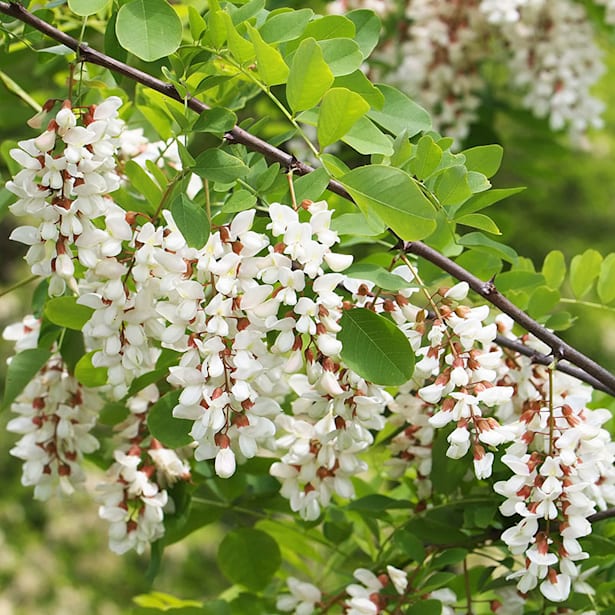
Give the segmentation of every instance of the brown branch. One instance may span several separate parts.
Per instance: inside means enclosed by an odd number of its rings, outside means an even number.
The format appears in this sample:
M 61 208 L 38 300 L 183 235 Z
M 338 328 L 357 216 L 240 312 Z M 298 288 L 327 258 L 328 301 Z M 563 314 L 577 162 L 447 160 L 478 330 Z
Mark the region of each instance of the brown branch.
M 421 242 L 405 242 L 402 247 L 407 253 L 411 253 L 424 258 L 432 263 L 458 280 L 467 282 L 471 289 L 510 317 L 517 323 L 551 348 L 554 358 L 559 360 L 564 359 L 575 365 L 600 382 L 609 389 L 611 396 L 615 390 L 615 376 L 534 320 L 500 293 L 492 282 L 484 282 L 434 249 Z
M 498 334 L 494 341 L 497 345 L 514 351 L 531 359 L 531 362 L 547 366 L 553 363 L 553 356 L 545 355 L 536 351 L 518 340 L 508 338 Z M 567 363 L 559 361 L 556 366 L 557 371 L 570 375 L 590 385 L 594 388 L 610 395 L 615 396 L 615 392 L 599 380 L 590 375 L 583 370 Z
M 460 281 L 466 281 L 472 289 L 550 347 L 556 359 L 566 359 L 585 373 L 584 381 L 594 381 L 593 386 L 615 396 L 615 376 L 546 329 L 500 294 L 492 283 L 484 282 L 443 255 L 421 242 L 408 242 L 402 244 L 406 252 L 415 254 L 431 262 Z M 101 66 L 157 91 L 170 98 L 184 103 L 197 114 L 209 109 L 207 105 L 193 97 L 183 98 L 174 86 L 91 48 L 88 44 L 82 43 L 32 14 L 17 2 L 0 2 L 0 12 L 27 24 L 77 53 L 80 60 Z M 241 144 L 286 168 L 291 169 L 299 175 L 305 175 L 313 171 L 313 167 L 297 160 L 291 155 L 236 126 L 224 136 L 228 141 Z M 332 179 L 327 187 L 330 191 L 352 202 L 352 199 L 341 183 Z
M 609 508 L 604 510 L 597 512 L 589 516 L 587 519 L 590 523 L 595 523 L 607 519 L 615 517 L 615 508 Z

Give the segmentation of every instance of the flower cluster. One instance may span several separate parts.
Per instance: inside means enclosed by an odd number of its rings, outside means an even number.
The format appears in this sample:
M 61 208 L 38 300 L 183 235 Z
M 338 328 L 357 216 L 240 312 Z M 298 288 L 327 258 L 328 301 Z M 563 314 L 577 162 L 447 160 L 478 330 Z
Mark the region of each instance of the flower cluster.
M 82 465 L 84 455 L 95 451 L 99 446 L 98 440 L 90 433 L 94 426 L 103 403 L 99 395 L 94 391 L 83 387 L 69 372 L 60 356 L 55 352 L 18 396 L 11 406 L 17 417 L 10 420 L 6 429 L 22 436 L 10 452 L 23 461 L 22 484 L 26 486 L 34 486 L 34 497 L 44 501 L 56 494 L 70 495 L 85 483 L 85 475 Z M 40 320 L 27 316 L 23 322 L 9 327 L 4 332 L 5 339 L 14 340 L 18 351 L 36 348 L 40 329 Z
M 242 462 L 260 455 L 273 459 L 269 472 L 281 483 L 280 492 L 304 520 L 316 521 L 333 498 L 352 499 L 355 477 L 369 469 L 364 455 L 382 430 L 390 429 L 388 473 L 397 479 L 412 469 L 420 507 L 430 507 L 432 443 L 439 429 L 445 432 L 448 458 L 472 460 L 475 479 L 494 482 L 494 491 L 504 497 L 501 515 L 516 518 L 500 537 L 512 553 L 526 558 L 513 575 L 521 592 L 537 587 L 549 600 L 564 602 L 571 590 L 587 591 L 579 562 L 587 557 L 578 540 L 591 532 L 589 516 L 615 502 L 614 447 L 604 426 L 606 411 L 588 409 L 589 388 L 495 345 L 496 334 L 513 337 L 511 319 L 491 314 L 488 306 L 469 307 L 467 282 L 432 292 L 423 285 L 413 261 L 403 254 L 393 255 L 386 273 L 395 291 L 351 273 L 352 256 L 334 250 L 340 239 L 332 227 L 333 212 L 325 201 L 289 205 L 273 203 L 227 217 L 215 216 L 209 236 L 190 245 L 164 201 L 152 216 L 123 209 L 110 196 L 122 182 L 126 158 L 153 160 L 165 155 L 158 145 L 151 151 L 140 133 L 125 131 L 118 115 L 119 99 L 112 98 L 99 105 L 75 111 L 65 103 L 40 137 L 25 141 L 11 155 L 24 167 L 7 186 L 18 196 L 12 213 L 35 220 L 36 226 L 20 226 L 12 236 L 30 246 L 26 258 L 34 273 L 49 278 L 50 296 L 71 294 L 92 312 L 81 332 L 93 368 L 107 380 L 95 393 L 78 383 L 56 352 L 15 400 L 9 429 L 23 436 L 11 452 L 24 461 L 24 484 L 35 486 L 35 497 L 46 498 L 56 491 L 69 492 L 85 480 L 80 461 L 99 446 L 92 434 L 103 399 L 124 403 L 128 416 L 115 427 L 111 466 L 99 491 L 99 515 L 110 523 L 109 546 L 119 554 L 131 549 L 141 552 L 164 533 L 164 514 L 174 509 L 168 487 L 191 476 L 183 451 L 170 450 L 148 432 L 148 415 L 163 393 L 176 421 L 187 421 L 195 460 L 210 460 L 217 477 L 230 478 Z M 394 389 L 372 382 L 345 361 L 341 322 L 346 310 L 370 310 L 398 326 L 418 360 L 411 380 Z M 347 614 L 383 613 L 406 591 L 407 575 L 390 565 L 381 577 L 360 569 L 344 603 Z M 304 615 L 323 599 L 317 589 L 294 579 L 278 608 Z M 484 1 L 479 8 L 485 23 L 518 24 L 529 4 L 509 2 L 510 14 Z M 39 322 L 32 317 L 5 332 L 19 352 L 37 347 Z M 491 478 L 497 456 L 513 476 Z M 455 599 L 442 593 L 443 605 Z M 528 338 L 539 353 L 546 350 Z
M 147 413 L 151 405 L 159 399 L 158 390 L 152 384 L 141 391 L 128 402 L 129 416 L 115 428 L 119 442 L 114 452 L 114 462 L 108 470 L 106 481 L 98 486 L 99 516 L 109 522 L 109 545 L 111 550 L 120 554 L 132 549 L 141 554 L 150 543 L 162 537 L 164 533 L 164 510 L 173 504 L 165 488 L 180 480 L 190 480 L 190 467 L 174 450 L 165 448 L 155 439 L 149 436 L 146 425 Z
M 431 112 L 435 128 L 461 141 L 467 136 L 471 125 L 478 120 L 478 110 L 487 87 L 486 76 L 494 71 L 486 67 L 506 66 L 511 89 L 520 96 L 520 104 L 538 117 L 547 119 L 552 130 L 567 129 L 576 138 L 592 127 L 601 127 L 604 104 L 591 95 L 591 89 L 604 71 L 600 51 L 595 42 L 595 33 L 583 6 L 571 0 L 465 0 L 456 3 L 443 0 L 406 0 L 400 16 L 400 8 L 394 0 L 379 2 L 379 13 L 405 18 L 401 28 L 397 18 L 395 32 L 381 46 L 375 57 L 387 67 L 387 79 L 406 91 Z M 351 8 L 371 8 L 371 2 L 333 2 L 332 11 L 341 12 L 339 3 Z M 607 6 L 606 21 L 613 24 L 614 4 L 606 0 L 596 1 Z

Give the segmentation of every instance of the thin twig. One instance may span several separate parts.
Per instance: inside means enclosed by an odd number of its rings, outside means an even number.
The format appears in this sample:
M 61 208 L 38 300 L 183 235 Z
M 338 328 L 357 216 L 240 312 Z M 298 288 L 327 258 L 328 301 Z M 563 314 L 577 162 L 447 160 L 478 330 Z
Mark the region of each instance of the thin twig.
M 484 282 L 440 253 L 421 242 L 403 242 L 404 251 L 418 255 L 434 264 L 460 281 L 466 281 L 475 292 L 508 315 L 516 322 L 550 347 L 555 358 L 567 360 L 585 372 L 587 376 L 602 385 L 600 389 L 615 396 L 615 376 L 538 323 L 498 292 L 492 282 Z M 186 105 L 199 114 L 211 107 L 193 97 L 187 98 L 181 96 L 174 86 L 102 53 L 79 41 L 37 17 L 15 2 L 0 2 L 0 12 L 27 24 L 77 53 L 81 61 L 95 64 L 127 77 Z M 312 172 L 315 168 L 298 160 L 293 156 L 253 135 L 240 127 L 236 126 L 224 135 L 227 141 L 241 144 L 288 169 L 302 176 Z M 352 198 L 340 182 L 330 179 L 328 186 L 330 191 L 352 202 Z

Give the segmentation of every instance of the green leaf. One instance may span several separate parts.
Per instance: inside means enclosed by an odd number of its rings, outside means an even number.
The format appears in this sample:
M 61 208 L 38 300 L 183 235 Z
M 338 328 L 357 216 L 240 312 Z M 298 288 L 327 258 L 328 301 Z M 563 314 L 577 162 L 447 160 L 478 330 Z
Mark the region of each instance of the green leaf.
M 415 155 L 411 161 L 409 166 L 410 172 L 414 174 L 418 179 L 424 180 L 435 172 L 439 165 L 442 158 L 442 151 L 430 135 L 423 135 L 417 143 Z
M 234 24 L 237 25 L 254 17 L 260 13 L 265 8 L 265 0 L 250 0 L 238 8 L 236 8 L 230 3 L 225 4 L 225 10 L 227 10 L 231 13 L 231 17 Z
M 292 10 L 271 15 L 260 28 L 260 33 L 265 42 L 272 44 L 289 41 L 297 38 L 302 34 L 311 18 L 314 14 L 311 9 L 305 8 L 298 10 Z
M 59 346 L 59 352 L 70 374 L 73 374 L 77 363 L 85 353 L 85 347 L 83 335 L 80 330 L 78 331 L 69 329 L 65 329 L 61 338 L 61 342 Z
M 404 611 L 404 615 L 441 615 L 443 607 L 442 602 L 436 599 L 421 599 L 420 602 L 416 603 L 409 607 Z
M 198 11 L 192 6 L 188 6 L 188 16 L 190 31 L 192 37 L 195 42 L 198 42 L 200 39 L 207 26 L 205 21 Z
M 425 549 L 422 542 L 418 537 L 404 529 L 401 529 L 396 531 L 393 537 L 393 542 L 400 551 L 410 557 L 413 561 L 422 563 L 425 558 Z
M 586 295 L 591 290 L 594 280 L 599 276 L 601 266 L 603 259 L 601 254 L 593 249 L 588 249 L 581 255 L 577 255 L 572 258 L 570 269 L 570 283 L 575 297 L 579 299 Z
M 414 369 L 415 357 L 407 338 L 390 320 L 365 308 L 355 308 L 344 312 L 340 321 L 341 330 L 338 337 L 342 344 L 341 357 L 350 368 L 368 381 L 383 385 L 401 385 L 410 379 Z
M 182 32 L 182 24 L 177 14 L 165 0 L 131 0 L 120 8 L 117 18 L 116 27 L 116 34 L 121 45 L 142 60 L 150 62 L 168 56 L 177 50 L 181 42 Z
M 286 83 L 289 73 L 289 68 L 278 50 L 264 41 L 259 32 L 252 26 L 247 23 L 248 32 L 255 48 L 258 72 L 265 84 L 271 86 Z
M 555 309 L 560 300 L 560 293 L 556 290 L 544 286 L 540 286 L 534 290 L 530 297 L 527 308 L 528 313 L 534 318 L 540 318 L 549 314 Z
M 569 312 L 562 311 L 554 314 L 546 321 L 545 326 L 556 331 L 566 330 L 566 329 L 570 328 L 575 320 Z
M 22 350 L 10 359 L 6 372 L 3 402 L 3 407 L 8 407 L 19 395 L 27 385 L 45 364 L 49 360 L 51 353 L 48 349 L 38 348 Z
M 441 204 L 445 206 L 456 206 L 460 205 L 473 195 L 469 186 L 465 167 L 459 165 L 455 165 L 447 168 L 438 174 L 435 184 L 434 191 Z
M 194 203 L 184 194 L 180 194 L 172 203 L 170 207 L 170 211 L 177 226 L 184 237 L 189 247 L 200 249 L 206 244 L 210 233 L 210 227 L 208 218 L 204 208 L 200 207 Z
M 607 304 L 615 300 L 615 253 L 610 253 L 603 261 L 600 269 L 600 273 L 597 285 L 597 291 L 601 301 L 605 304 Z
M 341 76 L 350 74 L 359 69 L 363 62 L 363 56 L 357 44 L 354 40 L 349 39 L 334 38 L 318 42 L 322 50 L 324 59 L 334 76 Z
M 322 101 L 318 118 L 317 133 L 319 145 L 323 148 L 341 139 L 359 119 L 366 114 L 370 107 L 363 97 L 345 88 L 335 87 L 326 92 Z
M 249 169 L 242 160 L 220 149 L 208 149 L 200 154 L 195 161 L 195 166 L 191 169 L 196 174 L 211 181 L 223 183 L 231 183 L 248 174 Z
M 462 562 L 468 554 L 468 550 L 461 548 L 451 548 L 437 554 L 430 563 L 430 568 L 435 569 L 442 568 Z
M 105 9 L 110 2 L 110 0 L 68 0 L 68 4 L 71 11 L 80 16 L 88 16 Z
M 201 112 L 192 128 L 196 132 L 205 132 L 214 134 L 222 137 L 226 132 L 232 129 L 237 123 L 237 117 L 234 112 L 222 107 L 215 107 Z
M 250 192 L 247 190 L 241 189 L 239 190 L 235 190 L 221 208 L 222 213 L 234 213 L 254 208 L 258 199 Z
M 132 160 L 128 160 L 124 166 L 124 170 L 126 175 L 130 181 L 130 185 L 145 198 L 150 206 L 145 208 L 145 213 L 155 214 L 162 197 L 162 190 L 145 170 L 142 166 Z
M 428 579 L 420 586 L 421 593 L 428 593 L 439 588 L 450 584 L 458 576 L 454 573 L 450 572 L 436 572 L 428 577 Z M 421 606 L 425 603 L 421 602 Z
M 474 247 L 480 247 L 485 249 L 504 260 L 513 264 L 517 261 L 518 256 L 514 249 L 504 244 L 502 244 L 487 237 L 480 232 L 471 232 L 459 238 L 458 243 L 463 246 Z
M 219 49 L 223 46 L 227 36 L 227 21 L 226 23 L 227 14 L 223 11 L 218 9 L 214 10 L 213 5 L 211 10 L 207 16 L 207 26 L 204 39 L 205 43 L 216 49 Z
M 373 513 L 380 512 L 390 509 L 405 509 L 410 507 L 409 502 L 402 500 L 398 500 L 381 494 L 373 493 L 357 499 L 349 503 L 347 507 L 348 510 L 361 511 L 368 511 Z
M 474 171 L 468 171 L 467 175 L 467 179 L 470 189 L 473 194 L 485 192 L 491 188 L 491 184 L 484 174 Z
M 237 30 L 229 14 L 224 12 L 224 18 L 226 25 L 226 31 L 228 44 L 228 48 L 231 53 L 240 64 L 244 64 L 248 62 L 252 62 L 256 56 L 255 46 L 249 41 L 244 38 Z
M 372 211 L 388 226 L 405 241 L 412 241 L 426 238 L 436 227 L 435 212 L 431 204 L 408 174 L 399 169 L 380 165 L 370 165 L 356 168 L 342 178 L 341 182 L 367 217 Z
M 337 77 L 332 85 L 335 87 L 344 87 L 360 95 L 374 108 L 381 108 L 384 103 L 384 97 L 380 91 L 375 87 L 362 71 L 358 70 L 350 74 Z
M 377 128 L 377 126 L 366 117 L 361 117 L 352 127 L 341 140 L 346 143 L 361 154 L 369 155 L 372 154 L 381 154 L 387 156 L 391 156 L 394 152 L 392 139 Z
M 341 15 L 326 15 L 328 16 L 318 17 L 309 23 L 304 33 L 306 39 L 311 37 L 317 40 L 324 40 L 334 38 L 353 38 L 356 32 L 355 26 L 352 21 L 346 17 Z
M 465 165 L 468 171 L 476 171 L 481 173 L 488 178 L 492 177 L 499 169 L 502 161 L 503 153 L 503 148 L 499 145 L 495 144 L 474 147 L 461 152 L 466 158 Z
M 281 554 L 277 543 L 268 533 L 252 528 L 241 528 L 227 533 L 219 547 L 217 555 L 218 566 L 225 577 L 233 583 L 243 585 L 254 592 L 264 588 L 271 579 L 281 564 Z
M 329 153 L 324 153 L 326 154 L 322 154 L 321 159 L 323 166 L 328 172 L 332 176 L 337 178 L 349 172 L 350 168 L 339 158 Z
M 319 102 L 334 80 L 333 73 L 325 61 L 320 47 L 314 38 L 309 38 L 302 41 L 293 57 L 286 87 L 287 100 L 291 108 L 295 113 L 313 107 Z
M 192 426 L 190 422 L 173 417 L 173 408 L 177 405 L 181 391 L 179 390 L 173 390 L 160 398 L 149 410 L 147 416 L 147 421 L 148 427 L 152 435 L 162 443 L 169 448 L 179 448 L 190 444 L 193 440 L 189 433 Z
M 75 369 L 75 377 L 80 383 L 87 387 L 97 387 L 105 385 L 107 382 L 107 367 L 95 367 L 92 362 L 92 357 L 99 351 L 95 350 L 84 355 L 77 363 Z
M 382 24 L 379 18 L 372 10 L 366 9 L 357 9 L 347 13 L 344 15 L 354 23 L 356 31 L 352 39 L 357 42 L 364 59 L 368 58 L 378 43 Z
M 385 269 L 384 267 L 368 263 L 357 263 L 352 265 L 349 269 L 345 270 L 345 274 L 349 277 L 371 281 L 383 290 L 396 291 L 410 287 L 409 282 L 403 278 Z
M 372 224 L 374 220 L 368 221 L 366 217 L 361 212 L 344 214 L 333 218 L 331 225 L 332 230 L 334 230 L 340 235 L 349 235 L 355 238 L 362 236 L 365 237 L 373 237 L 381 234 L 386 230 L 384 225 L 380 222 L 375 226 Z
M 475 213 L 473 214 L 467 214 L 455 219 L 456 223 L 479 229 L 497 235 L 501 235 L 501 231 L 492 219 L 484 214 Z
M 562 252 L 558 250 L 553 250 L 546 255 L 543 262 L 542 271 L 547 284 L 550 288 L 557 289 L 561 286 L 565 278 L 567 269 L 566 266 L 565 258 Z
M 124 420 L 130 412 L 126 406 L 126 404 L 122 402 L 108 402 L 100 412 L 98 418 L 98 422 L 104 425 L 113 426 Z
M 49 299 L 45 304 L 44 313 L 47 319 L 51 322 L 61 327 L 80 331 L 88 320 L 90 319 L 94 311 L 93 309 L 83 305 L 78 305 L 76 297 L 68 296 L 64 297 L 58 297 Z
M 133 601 L 138 606 L 161 611 L 165 611 L 181 609 L 183 607 L 201 607 L 203 603 L 193 600 L 184 600 L 163 592 L 153 591 L 147 594 L 141 594 L 133 597 Z
M 325 169 L 322 167 L 306 175 L 298 178 L 294 182 L 295 195 L 298 205 L 304 200 L 316 201 L 321 198 L 329 183 L 329 176 Z
M 482 279 L 488 280 L 501 271 L 502 267 L 502 261 L 498 256 L 490 252 L 480 249 L 470 249 L 465 251 L 455 260 L 458 264 L 471 272 L 476 276 Z
M 385 102 L 381 109 L 372 109 L 368 114 L 371 119 L 384 128 L 397 136 L 405 130 L 409 138 L 422 131 L 427 131 L 431 129 L 431 119 L 427 111 L 421 107 L 396 88 L 386 85 L 377 85 L 378 88 L 384 96 Z
M 523 191 L 525 187 L 518 187 L 516 188 L 493 189 L 474 195 L 464 203 L 459 209 L 455 210 L 456 215 L 464 215 L 476 212 L 486 208 L 508 197 Z

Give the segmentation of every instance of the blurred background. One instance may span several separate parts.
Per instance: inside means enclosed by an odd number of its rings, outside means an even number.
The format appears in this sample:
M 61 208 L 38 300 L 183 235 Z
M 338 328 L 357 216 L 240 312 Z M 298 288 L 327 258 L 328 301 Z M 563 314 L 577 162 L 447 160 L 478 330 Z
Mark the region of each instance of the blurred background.
M 602 114 L 603 127 L 572 139 L 566 129 L 553 131 L 548 118 L 538 119 L 507 86 L 515 75 L 482 65 L 483 89 L 472 94 L 479 99 L 476 118 L 461 141 L 464 146 L 498 142 L 505 150 L 502 168 L 493 181 L 495 187 L 526 186 L 528 190 L 503 201 L 490 211 L 503 232 L 502 240 L 515 248 L 519 254 L 532 258 L 538 269 L 546 253 L 557 248 L 569 258 L 591 247 L 606 255 L 615 248 L 615 107 L 609 104 L 615 94 L 615 39 L 611 28 L 604 25 L 604 15 L 590 2 L 582 3 L 566 0 L 566 4 L 585 5 L 605 71 L 590 93 L 607 104 Z M 17 437 L 4 429 L 10 413 L 5 409 L 0 416 L 0 561 L 0 615 L 114 615 L 129 612 L 132 596 L 150 590 L 146 577 L 147 557 L 113 555 L 107 548 L 106 524 L 97 519 L 97 505 L 84 495 L 70 500 L 41 503 L 33 500 L 31 490 L 20 486 L 21 463 L 8 454 Z M 25 123 L 35 113 L 28 99 L 39 103 L 66 95 L 67 65 L 65 57 L 56 53 L 34 52 L 19 38 L 7 36 L 0 57 L 0 184 L 12 175 L 8 151 L 17 140 L 36 135 Z M 216 527 L 211 525 L 195 533 L 189 540 L 168 549 L 153 588 L 187 598 L 202 598 L 224 586 L 210 563 L 215 556 Z M 8 212 L 9 193 L 0 190 L 0 330 L 29 312 L 33 284 L 10 290 L 29 276 L 22 260 L 25 248 L 7 239 L 16 222 Z M 576 317 L 578 326 L 563 333 L 565 338 L 615 372 L 615 325 L 612 311 L 571 305 L 566 307 Z M 412 32 L 404 12 L 388 13 L 384 2 L 362 3 L 379 10 L 386 25 L 381 57 L 385 57 L 398 31 Z M 102 45 L 102 25 L 92 18 L 86 39 Z M 68 29 L 77 35 L 80 24 L 71 22 L 60 2 L 52 2 Z M 0 342 L 0 383 L 4 380 L 4 362 L 12 350 L 10 342 Z M 396 66 L 375 65 L 374 70 L 385 79 Z M 337 2 L 328 9 L 340 12 L 359 5 Z M 34 35 L 31 39 L 39 49 L 54 44 Z M 161 62 L 143 68 L 159 73 Z M 50 10 L 42 10 L 40 17 L 54 19 Z M 206 8 L 206 1 L 192 3 L 199 10 Z M 314 8 L 327 9 L 322 3 Z

